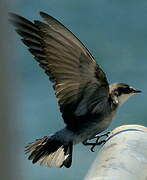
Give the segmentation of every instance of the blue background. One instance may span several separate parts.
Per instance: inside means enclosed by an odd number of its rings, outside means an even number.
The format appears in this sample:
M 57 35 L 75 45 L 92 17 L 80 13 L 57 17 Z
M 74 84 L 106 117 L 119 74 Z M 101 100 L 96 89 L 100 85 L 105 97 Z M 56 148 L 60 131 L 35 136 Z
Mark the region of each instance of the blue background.
M 95 0 L 91 1 L 85 0 L 41 0 L 43 1 L 37 0 L 32 1 L 28 0 L 17 0 L 9 6 L 8 11 L 15 12 L 32 20 L 37 19 L 41 19 L 39 16 L 39 11 L 44 11 L 61 21 L 66 26 L 83 42 L 95 57 L 98 63 L 106 73 L 110 83 L 117 82 L 127 83 L 143 91 L 142 94 L 136 95 L 120 108 L 109 130 L 120 125 L 127 124 L 139 124 L 147 126 L 147 83 L 146 79 L 147 75 L 147 0 L 136 0 Z M 12 36 L 13 36 L 10 45 L 15 46 L 13 52 L 14 56 L 11 68 L 15 68 L 17 82 L 16 87 L 17 121 L 17 131 L 19 136 L 11 154 L 15 156 L 19 162 L 14 162 L 16 171 L 15 172 L 15 176 L 22 179 L 33 180 L 55 180 L 59 179 L 66 180 L 78 180 L 83 179 L 96 155 L 96 152 L 92 153 L 89 148 L 82 145 L 75 146 L 73 156 L 73 163 L 70 169 L 61 168 L 61 169 L 42 167 L 37 164 L 33 165 L 24 155 L 24 146 L 35 139 L 54 132 L 64 127 L 54 93 L 51 84 L 41 68 L 37 64 L 25 47 L 20 41 L 20 37 L 15 33 L 13 27 L 9 26 Z M 10 125 L 14 128 L 12 121 Z

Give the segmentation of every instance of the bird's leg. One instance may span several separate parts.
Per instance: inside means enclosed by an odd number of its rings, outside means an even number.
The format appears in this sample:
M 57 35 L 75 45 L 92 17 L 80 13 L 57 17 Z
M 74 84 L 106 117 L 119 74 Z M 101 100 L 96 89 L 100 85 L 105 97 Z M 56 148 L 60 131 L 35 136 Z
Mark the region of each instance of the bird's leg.
M 94 143 L 88 142 L 88 140 L 83 141 L 83 144 L 86 146 L 92 146 L 91 149 L 92 152 L 94 152 L 94 150 L 95 146 L 100 145 L 106 142 L 106 140 L 101 140 L 103 141 L 98 142 L 99 139 L 96 139 L 96 143 L 95 141 Z
M 98 142 L 99 138 L 97 138 L 95 143 L 92 145 L 91 150 L 93 153 L 94 151 L 94 149 L 96 145 L 100 145 L 106 143 L 106 140 L 101 140 L 103 141 Z
M 108 137 L 111 132 L 112 131 L 109 131 L 103 134 L 98 134 L 88 140 L 96 139 L 94 138 L 100 139 L 100 138 L 105 136 Z
M 93 146 L 92 144 L 91 151 L 94 152 L 94 149 L 96 145 L 100 145 L 105 143 L 107 141 L 105 140 L 99 141 L 100 138 L 106 136 L 107 139 L 108 135 L 109 137 L 110 131 L 107 132 L 103 134 L 99 134 L 95 135 L 96 136 L 92 139 L 97 138 L 95 143 Z
M 92 146 L 91 149 L 92 152 L 94 152 L 94 150 L 95 146 L 100 145 L 106 142 L 106 140 L 99 141 L 100 138 L 106 136 L 107 138 L 110 133 L 110 131 L 104 134 L 98 134 L 92 138 L 89 139 L 84 141 L 83 144 L 87 146 Z M 88 142 L 88 140 L 90 140 L 95 139 L 96 137 L 96 139 L 95 143 Z

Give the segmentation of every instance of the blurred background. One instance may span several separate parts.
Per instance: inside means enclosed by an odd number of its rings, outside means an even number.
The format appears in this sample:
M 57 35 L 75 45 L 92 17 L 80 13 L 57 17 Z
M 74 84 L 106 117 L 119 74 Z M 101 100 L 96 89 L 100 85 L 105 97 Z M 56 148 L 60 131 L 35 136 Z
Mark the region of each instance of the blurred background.
M 47 77 L 42 70 L 33 59 L 31 55 L 20 41 L 20 37 L 14 32 L 14 28 L 8 23 L 8 12 L 15 12 L 31 20 L 36 19 L 40 19 L 39 15 L 39 11 L 45 11 L 59 20 L 73 32 L 88 48 L 96 58 L 98 62 L 106 73 L 110 83 L 115 82 L 124 82 L 130 84 L 138 89 L 142 90 L 142 94 L 136 95 L 130 99 L 126 104 L 121 107 L 109 130 L 124 124 L 138 124 L 147 126 L 147 32 L 147 0 L 95 0 L 91 1 L 87 0 L 33 0 L 1 0 L 0 3 L 0 161 L 0 179 L 3 180 L 55 180 L 59 179 L 64 180 L 81 180 L 87 172 L 97 153 L 92 153 L 89 148 L 82 145 L 78 145 L 74 148 L 73 163 L 70 169 L 61 168 L 61 169 L 42 167 L 37 164 L 34 165 L 25 157 L 24 150 L 25 145 L 35 139 L 54 132 L 64 127 L 52 87 Z

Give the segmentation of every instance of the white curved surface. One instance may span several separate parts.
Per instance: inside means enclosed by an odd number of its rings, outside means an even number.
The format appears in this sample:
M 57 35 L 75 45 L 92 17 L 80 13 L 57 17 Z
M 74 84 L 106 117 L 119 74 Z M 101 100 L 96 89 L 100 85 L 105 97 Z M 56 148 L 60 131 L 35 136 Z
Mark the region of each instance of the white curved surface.
M 88 173 L 85 178 L 84 180 L 147 180 L 147 128 L 143 126 L 137 125 L 124 125 L 126 126 L 121 126 L 117 128 L 112 131 L 108 138 L 108 140 L 102 147 L 98 153 L 97 157 Z

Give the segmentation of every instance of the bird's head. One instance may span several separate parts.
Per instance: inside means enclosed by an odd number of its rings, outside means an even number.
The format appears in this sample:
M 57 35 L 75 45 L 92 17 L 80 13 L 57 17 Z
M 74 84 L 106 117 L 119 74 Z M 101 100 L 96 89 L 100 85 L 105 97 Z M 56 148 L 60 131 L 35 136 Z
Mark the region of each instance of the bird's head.
M 109 87 L 110 91 L 110 94 L 113 99 L 115 103 L 120 105 L 123 104 L 127 99 L 128 101 L 128 98 L 137 93 L 139 93 L 142 91 L 138 90 L 137 90 L 131 86 L 127 85 L 128 84 L 118 83 L 113 83 L 115 84 L 111 84 Z

